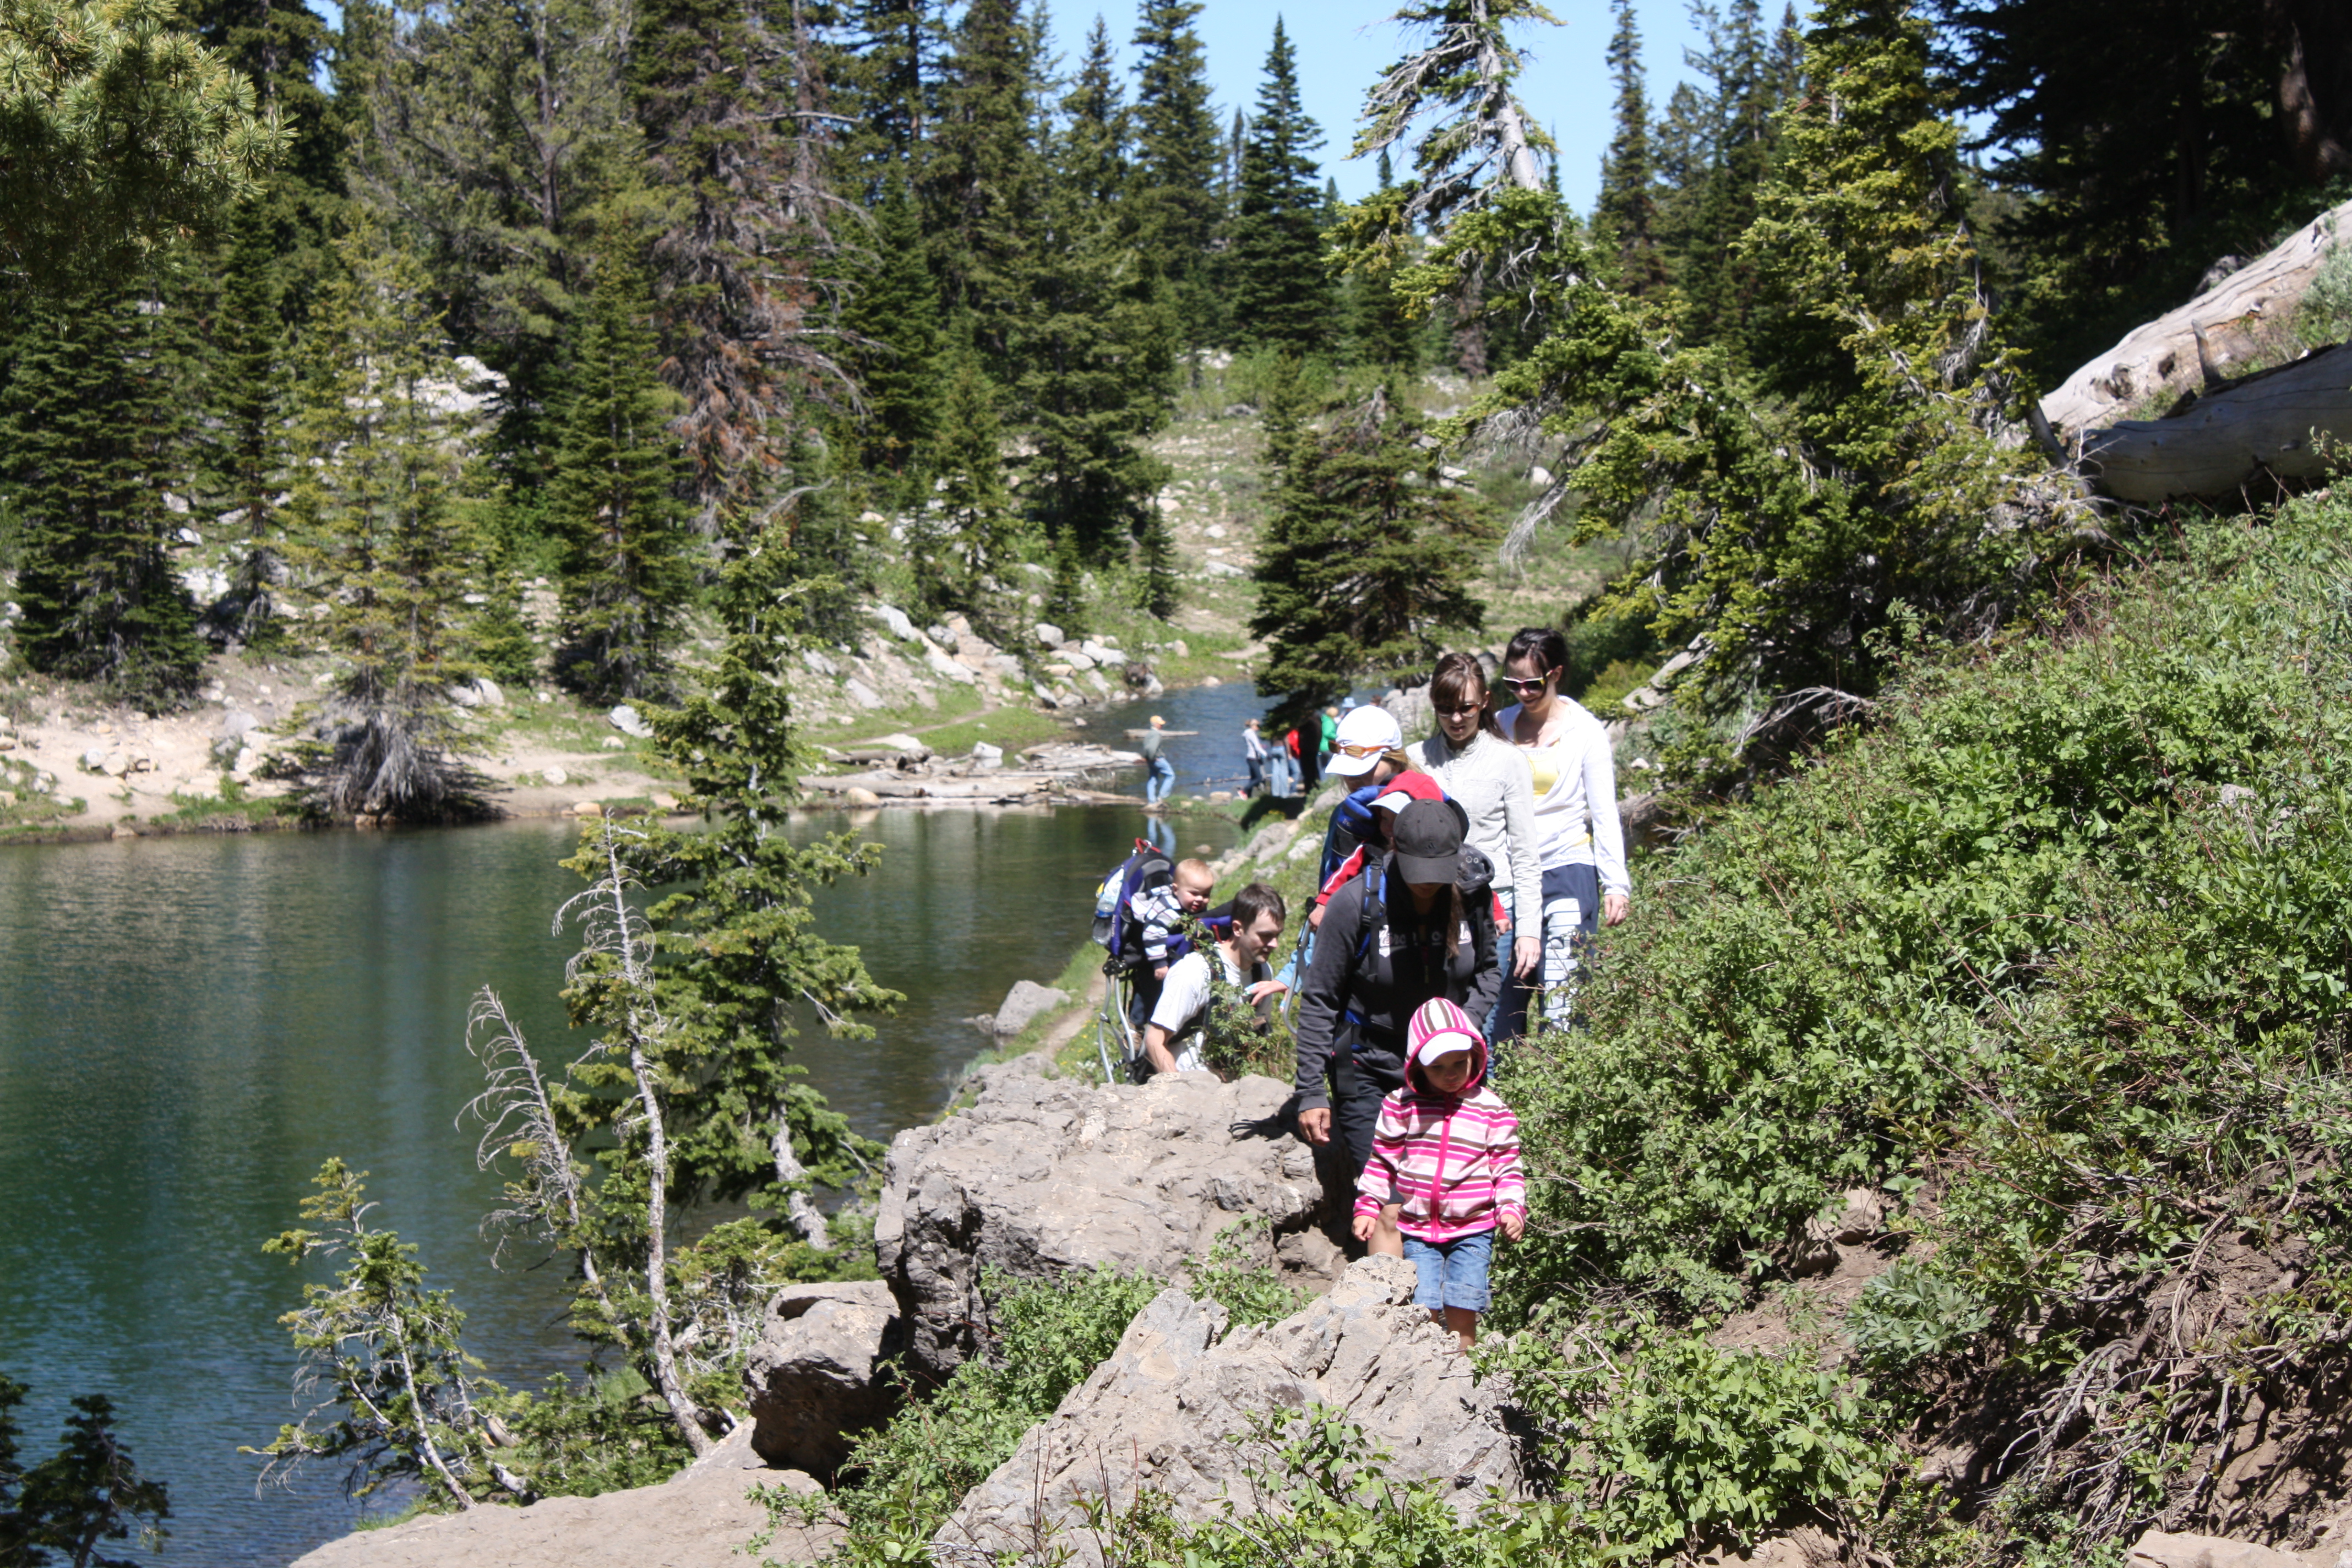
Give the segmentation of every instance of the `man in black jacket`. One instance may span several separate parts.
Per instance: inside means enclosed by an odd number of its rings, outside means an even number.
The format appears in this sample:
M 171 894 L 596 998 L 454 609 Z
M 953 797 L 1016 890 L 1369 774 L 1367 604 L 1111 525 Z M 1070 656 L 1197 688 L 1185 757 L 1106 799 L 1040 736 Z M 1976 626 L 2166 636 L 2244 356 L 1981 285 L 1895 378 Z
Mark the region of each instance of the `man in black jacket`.
M 1451 802 L 1415 801 L 1397 815 L 1391 854 L 1379 869 L 1344 884 L 1328 900 L 1312 962 L 1303 981 L 1295 1023 L 1298 1119 L 1301 1133 L 1314 1145 L 1332 1144 L 1336 1120 L 1340 1159 L 1331 1173 L 1349 1188 L 1339 1199 L 1342 1213 L 1352 1201 L 1352 1184 L 1370 1155 L 1372 1131 L 1381 1097 L 1403 1083 L 1404 1026 L 1417 1007 L 1441 994 L 1477 1019 L 1491 1006 L 1501 986 L 1487 862 L 1462 844 L 1465 826 L 1460 808 Z M 1402 1256 L 1401 1237 L 1385 1225 L 1371 1241 L 1371 1250 Z

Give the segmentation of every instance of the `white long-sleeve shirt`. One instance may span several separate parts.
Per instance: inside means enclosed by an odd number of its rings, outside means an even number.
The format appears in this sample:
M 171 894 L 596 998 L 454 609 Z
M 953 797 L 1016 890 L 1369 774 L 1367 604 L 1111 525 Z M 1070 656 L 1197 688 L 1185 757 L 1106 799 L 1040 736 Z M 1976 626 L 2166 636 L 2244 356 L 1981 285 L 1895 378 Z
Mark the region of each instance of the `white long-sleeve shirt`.
M 1630 894 L 1611 742 L 1603 723 L 1574 700 L 1560 697 L 1537 743 L 1520 742 L 1517 748 L 1528 761 L 1534 795 L 1534 816 L 1541 866 L 1546 868 L 1572 864 L 1594 865 L 1602 892 Z M 1505 733 L 1516 735 L 1522 708 L 1514 704 L 1497 716 Z
M 1540 862 L 1535 833 L 1531 778 L 1528 763 L 1517 748 L 1481 729 L 1467 746 L 1456 752 L 1440 731 L 1407 749 L 1414 766 L 1436 778 L 1450 796 L 1462 805 L 1470 821 L 1465 841 L 1486 857 L 1494 868 L 1496 890 L 1511 892 L 1516 935 L 1537 935 L 1541 922 L 1533 916 L 1540 908 Z

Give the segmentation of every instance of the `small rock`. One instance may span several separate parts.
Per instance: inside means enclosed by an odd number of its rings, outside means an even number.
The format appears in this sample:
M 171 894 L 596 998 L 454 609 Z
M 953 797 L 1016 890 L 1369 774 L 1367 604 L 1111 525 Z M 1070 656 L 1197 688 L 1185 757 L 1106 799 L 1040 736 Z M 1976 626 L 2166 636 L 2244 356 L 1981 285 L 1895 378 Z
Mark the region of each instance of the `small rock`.
M 103 748 L 90 748 L 81 753 L 79 759 L 80 765 L 88 772 L 101 772 L 108 754 Z
M 1190 657 L 1188 645 L 1181 637 L 1172 639 L 1167 644 L 1165 651 L 1173 658 L 1183 658 Z
M 567 770 L 560 766 L 552 766 L 542 771 L 542 782 L 550 786 L 560 787 L 571 781 Z
M 903 641 L 912 641 L 917 636 L 917 631 L 910 620 L 904 613 L 886 604 L 868 606 L 868 615 L 882 621 L 892 637 Z
M 1540 464 L 1531 465 L 1528 476 L 1528 483 L 1540 489 L 1548 489 L 1555 483 L 1554 476 L 1547 468 Z
M 852 786 L 843 793 L 844 804 L 855 807 L 868 807 L 880 806 L 883 799 L 872 790 L 860 786 Z
M 1049 623 L 1040 621 L 1034 627 L 1034 634 L 1040 644 L 1049 649 L 1056 649 L 1062 647 L 1066 639 L 1061 628 Z
M 889 1287 L 878 1280 L 789 1286 L 770 1304 L 761 1336 L 744 1368 L 744 1384 L 755 1426 L 750 1444 L 767 1463 L 827 1475 L 839 1468 L 856 1435 L 887 1419 L 898 1406 L 897 1383 L 884 1374 L 884 1363 L 897 1350 L 903 1332 Z
M 625 734 L 639 739 L 651 739 L 654 732 L 652 728 L 633 705 L 624 703 L 614 706 L 607 714 L 608 722 Z
M 1058 650 L 1059 668 L 1068 671 L 1080 671 L 1093 669 L 1098 661 L 1097 655 L 1086 651 L 1084 645 L 1075 647 L 1066 646 Z M 1049 668 L 1057 668 L 1050 665 Z
M 572 815 L 584 818 L 601 817 L 604 815 L 604 808 L 601 803 L 592 800 L 582 800 L 574 803 L 571 808 Z
M 1226 790 L 1213 790 L 1207 797 L 1212 804 L 1221 804 L 1229 802 L 1234 798 L 1233 792 Z
M 551 703 L 552 700 L 551 694 L 542 690 L 534 692 L 535 700 L 539 703 L 543 704 Z
M 140 836 L 136 829 L 126 824 L 118 822 L 111 828 L 110 837 L 117 840 L 136 838 Z
M 446 689 L 446 694 L 450 701 L 463 709 L 471 710 L 478 706 L 481 700 L 478 691 L 470 682 L 460 682 Z M 322 673 L 320 682 L 330 679 Z
M 1222 681 L 1216 677 L 1211 676 L 1203 678 L 1201 684 L 1203 689 L 1216 689 L 1222 685 Z
M 101 763 L 100 771 L 110 776 L 121 777 L 130 771 L 131 760 L 126 754 L 118 752 L 106 754 Z
M 854 702 L 863 709 L 878 710 L 884 705 L 881 698 L 873 689 L 858 679 L 852 677 L 845 684 L 845 689 Z
M 1001 766 L 1003 753 L 1002 748 L 985 742 L 975 742 L 971 753 L 973 763 L 978 767 L 992 768 Z
M 481 704 L 489 707 L 504 707 L 506 700 L 501 688 L 487 675 L 476 678 L 473 685 Z
M 600 749 L 607 751 L 624 751 L 626 747 L 626 742 L 618 736 L 606 736 L 600 742 Z
M 1046 987 L 1024 979 L 1015 983 L 994 1015 L 992 1027 L 999 1037 L 1009 1037 L 1018 1035 L 1041 1014 L 1067 1001 L 1068 994 L 1057 988 Z
M 666 812 L 677 810 L 678 804 L 677 798 L 665 792 L 656 792 L 650 797 L 651 803 L 656 809 Z

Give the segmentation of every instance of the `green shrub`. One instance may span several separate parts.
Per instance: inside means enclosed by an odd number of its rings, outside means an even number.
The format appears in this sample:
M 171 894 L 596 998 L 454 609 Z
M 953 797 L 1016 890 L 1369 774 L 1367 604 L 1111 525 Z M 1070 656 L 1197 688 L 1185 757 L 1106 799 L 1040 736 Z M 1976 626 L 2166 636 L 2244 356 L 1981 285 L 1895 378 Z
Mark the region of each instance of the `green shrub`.
M 2003 1485 L 2037 1519 L 2074 1518 L 2086 1551 L 2188 1500 L 2194 1455 L 2235 1381 L 2314 1375 L 2352 1283 L 2345 1172 L 2352 1139 L 2344 1020 L 2352 954 L 2352 505 L 2314 496 L 2263 521 L 2211 521 L 2189 527 L 2171 555 L 2070 605 L 2053 626 L 1909 670 L 1872 726 L 1743 806 L 1721 807 L 1688 847 L 1643 867 L 1636 920 L 1607 939 L 1579 1004 L 1582 1028 L 1550 1032 L 1505 1055 L 1497 1085 L 1520 1114 L 1532 1187 L 1529 1240 L 1496 1260 L 1501 1321 L 1550 1300 L 1563 1320 L 1637 1295 L 1665 1322 L 1740 1303 L 1776 1271 L 1824 1198 L 1851 1185 L 1927 1198 L 1905 1223 L 1939 1246 L 1874 1287 L 1848 1324 L 1864 1364 L 1890 1373 L 1966 1351 L 1951 1369 L 1973 1388 L 1990 1375 L 2029 1401 L 2096 1386 L 2088 1431 L 2019 1444 Z M 2222 1300 L 2199 1259 L 2235 1246 L 2307 1250 L 2297 1286 L 2246 1304 Z M 2200 1349 L 2134 1330 L 2158 1300 L 2221 1327 Z M 1915 1406 L 1938 1395 L 1915 1379 Z
M 1610 1324 L 1581 1324 L 1564 1339 L 1541 1329 L 1521 1333 L 1481 1359 L 1510 1373 L 1517 1396 L 1537 1426 L 1538 1477 L 1578 1510 L 1581 1527 L 1601 1540 L 1650 1552 L 1687 1548 L 1728 1532 L 1745 1541 L 1801 1508 L 1832 1509 L 1847 1500 L 1874 1499 L 1893 1453 L 1867 1390 L 1823 1368 L 1808 1349 L 1769 1353 L 1719 1348 L 1700 1332 L 1675 1330 L 1635 1314 Z

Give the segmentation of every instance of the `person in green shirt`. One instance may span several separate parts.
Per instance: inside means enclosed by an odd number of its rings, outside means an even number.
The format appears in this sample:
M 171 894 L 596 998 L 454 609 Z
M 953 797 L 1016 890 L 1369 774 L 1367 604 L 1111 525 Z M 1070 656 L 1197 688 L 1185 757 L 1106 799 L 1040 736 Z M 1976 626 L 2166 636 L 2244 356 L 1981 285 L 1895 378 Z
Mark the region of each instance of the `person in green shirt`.
M 1318 719 L 1319 737 L 1317 772 L 1318 778 L 1328 771 L 1328 759 L 1337 747 L 1339 719 L 1339 710 L 1335 706 L 1326 706 Z

